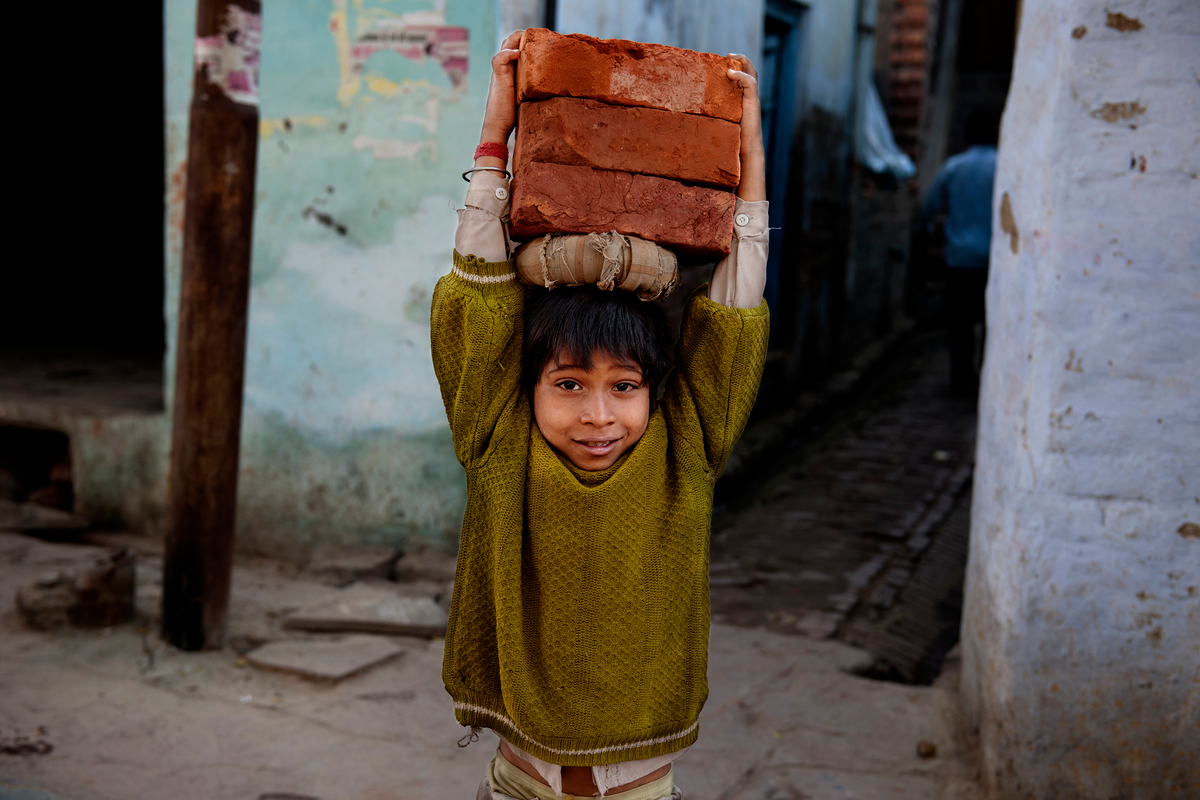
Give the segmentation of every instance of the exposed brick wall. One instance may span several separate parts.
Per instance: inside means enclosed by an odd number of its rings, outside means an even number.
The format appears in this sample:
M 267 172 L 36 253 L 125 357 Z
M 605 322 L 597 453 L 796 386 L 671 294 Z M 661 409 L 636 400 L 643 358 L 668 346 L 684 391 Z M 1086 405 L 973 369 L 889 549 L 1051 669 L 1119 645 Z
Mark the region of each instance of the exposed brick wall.
M 888 36 L 889 52 L 887 62 L 885 103 L 895 139 L 898 145 L 916 161 L 920 158 L 921 136 L 929 87 L 929 78 L 936 45 L 937 24 L 940 0 L 893 0 L 891 7 L 890 31 L 880 34 Z

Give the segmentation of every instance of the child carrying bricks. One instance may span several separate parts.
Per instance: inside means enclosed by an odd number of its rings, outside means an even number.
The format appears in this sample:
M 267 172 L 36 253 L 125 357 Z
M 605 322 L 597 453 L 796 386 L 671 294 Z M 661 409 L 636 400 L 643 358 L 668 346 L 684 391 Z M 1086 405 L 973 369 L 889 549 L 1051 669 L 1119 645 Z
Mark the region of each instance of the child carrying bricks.
M 526 289 L 517 279 L 504 224 L 509 205 L 505 145 L 517 119 L 513 77 L 521 31 L 508 38 L 495 57 L 480 146 L 457 230 L 451 272 L 438 283 L 432 304 L 432 351 L 458 458 L 466 470 L 467 499 L 442 673 L 461 725 L 494 730 L 501 742 L 478 797 L 525 800 L 572 795 L 637 800 L 678 797 L 670 765 L 697 739 L 699 714 L 707 696 L 709 527 L 714 483 L 754 404 L 767 345 L 768 313 L 762 297 L 767 250 L 767 207 L 756 73 L 746 57 L 726 76 L 742 90 L 740 178 L 732 247 L 705 286 L 689 298 L 671 372 L 669 339 L 661 308 L 629 292 L 588 286 Z

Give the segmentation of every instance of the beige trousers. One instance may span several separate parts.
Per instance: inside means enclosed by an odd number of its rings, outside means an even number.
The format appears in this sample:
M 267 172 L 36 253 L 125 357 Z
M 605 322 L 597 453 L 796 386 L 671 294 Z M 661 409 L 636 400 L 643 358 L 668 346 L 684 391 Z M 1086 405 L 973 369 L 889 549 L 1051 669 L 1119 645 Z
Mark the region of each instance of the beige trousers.
M 477 793 L 477 800 L 559 800 L 564 797 L 574 799 L 574 795 L 558 795 L 548 786 L 532 778 L 503 757 L 498 750 L 488 767 L 488 778 L 482 782 Z M 605 795 L 606 800 L 681 800 L 681 794 L 673 783 L 673 770 L 666 775 L 651 783 L 627 791 Z

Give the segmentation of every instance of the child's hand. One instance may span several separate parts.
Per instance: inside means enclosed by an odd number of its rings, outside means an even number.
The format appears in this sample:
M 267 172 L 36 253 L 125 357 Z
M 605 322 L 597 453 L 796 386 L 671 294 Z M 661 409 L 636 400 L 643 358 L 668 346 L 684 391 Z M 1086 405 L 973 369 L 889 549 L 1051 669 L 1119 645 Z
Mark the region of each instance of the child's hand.
M 492 70 L 480 143 L 495 143 L 506 145 L 510 134 L 516 123 L 515 74 L 515 63 L 519 53 L 518 47 L 524 31 L 518 29 L 504 40 L 499 51 L 491 60 Z M 476 160 L 476 166 L 496 166 L 502 169 L 506 166 L 499 158 L 485 156 Z
M 766 201 L 765 150 L 763 142 L 757 72 L 748 57 L 738 54 L 730 54 L 731 58 L 741 61 L 741 70 L 729 69 L 727 75 L 743 88 L 743 108 L 740 141 L 741 177 L 737 194 L 744 201 Z

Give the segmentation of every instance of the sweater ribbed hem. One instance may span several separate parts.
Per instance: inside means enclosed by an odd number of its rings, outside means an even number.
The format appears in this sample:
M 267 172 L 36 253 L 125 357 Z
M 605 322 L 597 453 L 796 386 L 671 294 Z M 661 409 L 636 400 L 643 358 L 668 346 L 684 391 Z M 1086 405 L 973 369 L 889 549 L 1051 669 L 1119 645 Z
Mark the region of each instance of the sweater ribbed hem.
M 477 699 L 473 701 L 455 698 L 454 703 L 456 718 L 461 725 L 491 729 L 528 753 L 547 762 L 564 766 L 592 766 L 644 759 L 671 753 L 694 744 L 698 738 L 699 726 L 698 716 L 681 725 L 677 723 L 647 730 L 644 734 L 627 737 L 540 737 L 524 732 L 502 709 L 502 705 Z
M 453 257 L 452 273 L 461 279 L 476 284 L 488 284 L 501 283 L 507 281 L 515 281 L 516 277 L 513 261 L 488 262 L 474 255 L 463 256 L 454 250 Z

